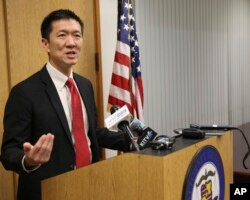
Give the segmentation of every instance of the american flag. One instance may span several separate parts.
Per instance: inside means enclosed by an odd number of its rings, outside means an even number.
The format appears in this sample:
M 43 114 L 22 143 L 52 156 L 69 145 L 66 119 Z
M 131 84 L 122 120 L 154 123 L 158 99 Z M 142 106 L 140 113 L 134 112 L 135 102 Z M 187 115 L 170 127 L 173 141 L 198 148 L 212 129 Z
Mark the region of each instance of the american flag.
M 109 106 L 114 105 L 122 106 L 126 104 L 130 112 L 133 116 L 143 121 L 143 100 L 144 102 L 143 87 L 141 73 L 141 69 L 139 57 L 139 51 L 138 40 L 136 30 L 135 19 L 131 0 L 118 0 L 118 19 L 117 42 L 112 75 L 109 95 L 108 102 Z

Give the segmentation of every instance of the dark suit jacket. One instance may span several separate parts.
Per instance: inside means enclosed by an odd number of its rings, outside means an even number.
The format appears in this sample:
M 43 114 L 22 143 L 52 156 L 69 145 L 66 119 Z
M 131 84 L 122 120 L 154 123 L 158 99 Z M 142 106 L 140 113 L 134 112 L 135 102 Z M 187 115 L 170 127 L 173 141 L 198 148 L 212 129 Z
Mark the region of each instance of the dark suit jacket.
M 4 120 L 4 128 L 3 141 L 1 151 L 1 160 L 4 166 L 8 170 L 13 170 L 19 174 L 18 199 L 33 200 L 41 199 L 41 180 L 69 171 L 74 169 L 75 161 L 75 154 L 70 131 L 67 122 L 65 114 L 56 89 L 45 67 L 40 71 L 13 87 L 6 105 Z M 97 123 L 97 114 L 92 86 L 89 80 L 74 73 L 73 76 L 85 105 L 88 117 L 89 127 L 88 137 L 91 141 L 92 162 L 97 162 L 99 159 L 99 146 L 126 151 L 129 147 L 125 134 L 119 133 L 113 133 L 105 128 L 98 128 Z M 24 154 L 22 146 L 24 142 L 29 141 L 34 145 L 41 135 L 49 132 L 55 135 L 53 148 L 50 160 L 35 171 L 28 174 L 23 169 L 21 163 Z

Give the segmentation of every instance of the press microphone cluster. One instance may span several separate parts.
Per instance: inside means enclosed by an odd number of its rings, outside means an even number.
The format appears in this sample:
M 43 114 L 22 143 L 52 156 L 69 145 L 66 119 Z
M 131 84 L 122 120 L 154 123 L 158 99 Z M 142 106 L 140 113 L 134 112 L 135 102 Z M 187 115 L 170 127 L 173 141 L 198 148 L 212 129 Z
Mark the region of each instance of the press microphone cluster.
M 116 128 L 126 133 L 130 140 L 133 146 L 136 150 L 136 151 L 140 151 L 139 145 L 136 143 L 136 139 L 133 134 L 131 130 L 129 125 L 130 123 L 130 113 L 126 105 L 124 105 L 124 106 L 120 108 L 117 106 L 112 106 L 110 110 L 111 114 L 108 118 L 105 119 L 105 123 L 107 128 L 110 129 L 110 128 L 114 129 Z
M 170 150 L 175 142 L 175 138 L 167 136 L 168 135 L 158 135 L 154 130 L 149 127 L 146 127 L 145 124 L 136 118 L 133 118 L 131 121 L 130 125 L 131 129 L 139 135 L 137 142 L 140 148 L 140 149 L 144 149 L 148 147 L 150 147 L 154 150 Z
M 145 148 L 149 147 L 150 142 L 156 137 L 157 133 L 152 129 L 148 127 L 146 127 L 144 123 L 138 119 L 133 117 L 131 117 L 130 113 L 126 105 L 122 107 L 121 108 L 117 106 L 112 106 L 110 110 L 111 115 L 107 118 L 105 120 L 106 127 L 109 129 L 118 129 L 122 131 L 127 134 L 134 148 L 138 151 L 139 151 Z
M 175 142 L 175 138 L 165 135 L 158 135 L 154 130 L 149 127 L 146 127 L 145 124 L 136 118 L 133 118 L 131 121 L 130 126 L 133 131 L 139 136 L 137 142 L 141 150 L 147 148 L 147 147 L 151 147 L 154 150 L 171 150 Z
M 146 148 L 150 146 L 150 142 L 153 141 L 157 134 L 154 130 L 149 127 L 146 127 L 144 123 L 138 119 L 133 117 L 130 123 L 130 127 L 132 131 L 136 132 L 138 136 L 137 143 L 138 144 L 140 149 L 142 149 Z

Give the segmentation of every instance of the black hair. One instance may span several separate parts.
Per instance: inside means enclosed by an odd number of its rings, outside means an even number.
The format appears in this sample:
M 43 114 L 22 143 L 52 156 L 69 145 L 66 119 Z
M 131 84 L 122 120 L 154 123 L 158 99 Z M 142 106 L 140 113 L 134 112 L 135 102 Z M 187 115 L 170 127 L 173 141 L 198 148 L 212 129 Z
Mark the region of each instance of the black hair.
M 63 19 L 73 19 L 77 21 L 80 25 L 81 27 L 81 31 L 83 35 L 83 30 L 84 26 L 83 22 L 80 18 L 80 17 L 76 15 L 73 11 L 66 9 L 61 9 L 53 11 L 45 17 L 41 25 L 40 31 L 41 29 L 41 34 L 42 38 L 49 40 L 49 35 L 52 30 L 52 22 Z

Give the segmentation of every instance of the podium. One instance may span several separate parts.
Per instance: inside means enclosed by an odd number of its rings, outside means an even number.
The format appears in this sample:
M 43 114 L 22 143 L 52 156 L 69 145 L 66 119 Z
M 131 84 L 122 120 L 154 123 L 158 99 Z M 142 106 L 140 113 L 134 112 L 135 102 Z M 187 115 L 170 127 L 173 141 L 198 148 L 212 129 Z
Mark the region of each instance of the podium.
M 126 153 L 91 165 L 83 168 L 65 173 L 42 181 L 42 200 L 55 200 L 59 199 L 70 200 L 139 200 L 137 199 L 150 200 L 154 199 L 161 200 L 181 200 L 187 172 L 191 163 L 193 158 L 202 147 L 209 145 L 215 147 L 219 153 L 223 164 L 225 177 L 225 199 L 229 199 L 230 183 L 233 183 L 233 159 L 232 136 L 231 132 L 226 132 L 224 135 L 211 137 L 200 140 L 177 138 L 172 150 L 162 151 L 156 151 L 149 148 L 139 152 Z

